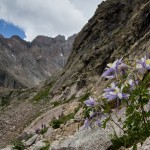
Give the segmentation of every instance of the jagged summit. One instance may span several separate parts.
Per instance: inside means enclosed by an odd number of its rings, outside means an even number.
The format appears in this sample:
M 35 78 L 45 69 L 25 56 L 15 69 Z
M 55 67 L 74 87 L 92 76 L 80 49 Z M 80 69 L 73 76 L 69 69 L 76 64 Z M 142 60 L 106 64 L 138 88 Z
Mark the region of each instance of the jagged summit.
M 10 38 L 5 38 L 2 36 L 0 36 L 0 67 L 1 65 L 0 72 L 0 82 L 1 82 L 0 86 L 12 88 L 31 87 L 32 87 L 40 83 L 40 82 L 45 80 L 55 72 L 63 67 L 62 66 L 62 62 L 66 62 L 67 59 L 70 53 L 74 39 L 73 37 L 71 40 L 65 40 L 65 36 L 58 36 L 55 38 L 48 37 L 44 36 L 38 36 L 31 42 L 24 41 L 24 40 L 19 37 L 20 36 L 15 35 Z M 61 59 L 60 53 L 64 52 L 62 51 L 65 51 L 65 57 Z

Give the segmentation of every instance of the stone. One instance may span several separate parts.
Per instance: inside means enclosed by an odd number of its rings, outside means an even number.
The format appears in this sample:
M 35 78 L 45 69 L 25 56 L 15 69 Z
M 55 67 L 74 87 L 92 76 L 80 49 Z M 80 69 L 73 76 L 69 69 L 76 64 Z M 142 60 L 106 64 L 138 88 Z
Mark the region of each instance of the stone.
M 80 120 L 84 117 L 82 117 L 83 112 L 83 108 L 81 107 L 77 113 L 75 114 L 74 119 L 76 121 L 82 121 Z
M 41 141 L 39 141 L 33 145 L 30 149 L 31 150 L 39 150 L 47 145 L 46 144 L 42 139 Z
M 141 148 L 141 149 L 138 150 L 150 150 L 150 137 L 146 139 Z
M 34 145 L 34 143 L 36 140 L 38 136 L 38 134 L 35 135 L 23 144 L 25 144 L 25 146 L 31 146 L 33 143 Z
M 9 146 L 8 146 L 5 148 L 0 149 L 1 150 L 13 150 L 11 145 Z

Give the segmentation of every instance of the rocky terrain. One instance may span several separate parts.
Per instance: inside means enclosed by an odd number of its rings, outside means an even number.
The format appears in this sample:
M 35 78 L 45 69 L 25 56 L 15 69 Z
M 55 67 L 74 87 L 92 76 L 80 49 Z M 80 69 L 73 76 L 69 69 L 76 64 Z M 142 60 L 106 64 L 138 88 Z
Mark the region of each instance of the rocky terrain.
M 115 127 L 118 133 L 121 133 L 114 124 L 110 122 L 106 130 L 99 128 L 95 128 L 87 130 L 83 130 L 82 126 L 83 124 L 83 113 L 84 109 L 83 102 L 90 94 L 97 99 L 99 99 L 99 95 L 107 84 L 107 80 L 101 79 L 101 75 L 108 63 L 113 61 L 118 58 L 123 57 L 124 61 L 137 58 L 149 53 L 150 51 L 150 0 L 108 0 L 101 3 L 98 7 L 94 15 L 78 34 L 73 43 L 73 49 L 66 65 L 64 69 L 47 80 L 43 86 L 22 91 L 19 90 L 11 91 L 7 93 L 3 91 L 1 95 L 1 100 L 3 100 L 3 106 L 0 115 L 0 139 L 0 146 L 3 147 L 8 144 L 11 144 L 12 140 L 17 141 L 19 138 L 26 149 L 41 149 L 41 148 L 53 150 L 109 150 L 111 144 L 109 135 L 112 131 L 110 127 Z M 146 150 L 150 149 L 150 141 L 148 138 L 143 145 L 139 145 L 139 150 Z M 27 138 L 23 134 L 33 135 Z M 38 128 L 40 131 L 36 132 Z
M 35 38 L 32 42 L 27 42 L 23 40 L 19 37 L 18 36 L 14 36 L 8 39 L 7 39 L 2 36 L 0 36 L 0 87 L 16 88 L 27 87 L 32 87 L 39 84 L 42 81 L 44 81 L 50 76 L 57 71 L 58 71 L 63 68 L 67 60 L 72 48 L 72 44 L 74 40 L 75 36 L 76 35 L 74 35 L 70 37 L 66 40 L 64 36 L 59 36 L 52 38 L 44 36 L 39 36 Z

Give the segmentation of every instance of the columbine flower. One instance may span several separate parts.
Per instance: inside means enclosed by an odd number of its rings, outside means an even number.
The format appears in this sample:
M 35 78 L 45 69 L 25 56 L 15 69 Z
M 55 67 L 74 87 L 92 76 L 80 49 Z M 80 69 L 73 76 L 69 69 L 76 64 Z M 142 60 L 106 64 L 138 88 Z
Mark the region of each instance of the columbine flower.
M 90 111 L 89 115 L 90 117 L 88 118 L 93 119 L 96 115 L 96 113 L 92 111 Z
M 123 72 L 123 74 L 128 67 L 127 65 L 122 62 L 122 57 L 121 59 L 117 59 L 114 63 L 110 63 L 106 65 L 109 67 L 105 69 L 107 70 L 102 74 L 102 78 L 103 77 L 111 79 L 115 78 L 117 75 L 119 70 Z
M 87 117 L 84 122 L 84 129 L 88 129 L 90 126 L 89 119 Z
M 116 83 L 112 83 L 111 86 L 111 88 L 104 89 L 105 92 L 103 96 L 105 96 L 103 97 L 109 100 L 107 101 L 110 101 L 118 98 L 121 99 L 127 99 L 129 96 L 129 94 L 126 94 L 122 92 L 122 91 L 124 87 L 124 85 L 121 86 L 121 88 L 117 88 L 119 87 L 114 84 Z
M 140 59 L 142 60 L 137 60 L 137 63 L 136 68 L 139 69 L 145 69 L 150 70 L 150 59 L 147 59 L 146 56 L 143 58 Z
M 105 92 L 109 92 L 114 91 L 115 87 L 116 89 L 116 84 L 113 82 L 112 82 L 109 88 L 104 89 Z
M 91 107 L 96 105 L 96 103 L 93 98 L 89 97 L 89 99 L 83 102 L 86 104 L 86 105 Z
M 134 89 L 136 85 L 138 85 L 139 82 L 137 81 L 135 81 L 131 79 L 130 79 L 126 81 L 125 80 L 125 85 L 128 86 L 128 85 L 132 88 L 130 89 Z

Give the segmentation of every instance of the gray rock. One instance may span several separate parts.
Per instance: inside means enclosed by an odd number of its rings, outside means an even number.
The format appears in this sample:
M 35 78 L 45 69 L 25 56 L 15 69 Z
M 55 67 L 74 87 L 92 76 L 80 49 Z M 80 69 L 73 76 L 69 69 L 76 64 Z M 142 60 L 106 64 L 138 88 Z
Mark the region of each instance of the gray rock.
M 36 140 L 38 136 L 38 134 L 35 135 L 23 144 L 25 144 L 25 146 L 31 146 L 33 143 L 34 145 L 34 143 Z
M 145 142 L 143 144 L 141 150 L 150 150 L 150 137 L 148 138 L 147 138 Z M 139 150 L 140 150 L 140 149 L 139 148 Z
M 41 141 L 39 141 L 33 145 L 33 146 L 28 149 L 30 150 L 39 150 L 47 145 L 46 144 L 42 139 Z
M 12 150 L 12 147 L 5 147 L 7 148 L 0 149 L 1 150 Z

